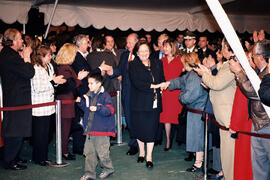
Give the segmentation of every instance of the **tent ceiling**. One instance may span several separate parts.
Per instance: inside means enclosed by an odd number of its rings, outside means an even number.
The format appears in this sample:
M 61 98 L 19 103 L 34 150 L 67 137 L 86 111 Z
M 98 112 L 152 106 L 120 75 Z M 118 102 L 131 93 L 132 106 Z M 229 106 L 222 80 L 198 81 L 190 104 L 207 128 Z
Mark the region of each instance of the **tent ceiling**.
M 215 31 L 219 29 L 208 8 L 203 7 L 207 4 L 202 0 L 138 0 L 134 1 L 124 0 L 60 0 L 52 23 L 54 25 L 61 25 L 63 22 L 70 26 L 74 26 L 78 24 L 82 27 L 87 27 L 91 25 L 97 28 L 101 28 L 105 27 L 109 29 L 119 28 L 122 30 L 126 30 L 130 28 L 136 30 L 145 29 L 146 31 L 150 31 L 154 29 L 158 31 L 162 31 L 166 29 L 173 31 L 177 29 L 182 30 L 186 29 L 204 31 L 204 30 Z M 222 2 L 227 2 L 223 6 L 234 26 L 239 32 L 247 31 L 251 31 L 262 28 L 269 32 L 270 30 L 270 11 L 266 7 L 270 7 L 270 0 L 219 0 Z M 45 23 L 48 23 L 50 14 L 53 7 L 54 0 L 0 0 L 0 18 L 6 22 L 11 23 L 17 20 L 21 23 L 26 23 L 27 10 L 35 3 L 40 5 L 40 11 L 45 13 Z M 14 4 L 17 4 L 22 10 L 18 10 Z M 11 16 L 9 12 L 13 12 L 15 10 L 16 14 Z M 199 9 L 199 11 L 194 11 L 194 9 Z M 7 9 L 12 9 L 12 11 Z

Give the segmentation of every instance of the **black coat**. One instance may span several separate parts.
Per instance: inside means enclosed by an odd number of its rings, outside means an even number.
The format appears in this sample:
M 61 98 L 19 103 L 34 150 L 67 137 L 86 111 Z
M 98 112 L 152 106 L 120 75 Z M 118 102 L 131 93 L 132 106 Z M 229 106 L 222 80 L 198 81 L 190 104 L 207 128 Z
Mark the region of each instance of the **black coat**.
M 114 68 L 116 67 L 116 63 L 114 60 L 114 55 L 110 52 L 105 52 L 107 51 L 101 52 L 93 51 L 95 52 L 90 53 L 87 57 L 87 62 L 90 68 L 91 73 L 92 72 L 97 71 L 98 68 L 102 63 L 104 60 L 106 64 L 111 66 Z M 115 87 L 113 81 L 118 79 L 113 79 L 113 80 L 106 74 L 105 73 L 103 84 L 105 91 L 109 93 L 115 92 L 117 91 L 117 87 Z
M 265 105 L 270 106 L 270 74 L 268 74 L 264 76 L 260 85 L 260 88 L 258 92 L 261 100 Z
M 151 74 L 138 57 L 137 57 L 131 62 L 130 63 L 129 71 L 129 75 L 131 82 L 131 87 L 130 106 L 132 111 L 152 111 L 153 109 L 154 94 L 154 90 L 150 88 L 151 84 L 158 84 L 162 82 L 165 82 L 165 80 L 162 61 L 161 61 L 157 59 L 150 59 L 151 65 L 151 71 L 154 78 L 154 82 Z M 162 111 L 162 105 L 161 98 L 160 89 L 157 89 L 157 93 L 158 105 L 157 107 L 160 112 Z
M 75 57 L 75 59 L 72 65 L 71 65 L 76 74 L 78 75 L 79 72 L 83 70 L 90 72 L 90 68 L 86 60 L 81 54 L 82 53 L 78 52 L 77 53 Z M 88 80 L 86 76 L 83 80 L 82 78 L 82 85 L 77 89 L 79 96 L 86 94 L 89 90 L 88 85 Z
M 35 72 L 32 63 L 25 63 L 18 53 L 9 47 L 4 47 L 0 54 L 0 73 L 2 82 L 3 94 L 3 107 L 10 107 L 26 105 L 31 105 L 31 88 L 30 79 L 34 76 Z M 5 111 L 3 120 L 2 129 L 2 136 L 7 137 L 27 137 L 31 136 L 32 128 L 32 109 L 26 109 L 28 110 L 12 111 Z

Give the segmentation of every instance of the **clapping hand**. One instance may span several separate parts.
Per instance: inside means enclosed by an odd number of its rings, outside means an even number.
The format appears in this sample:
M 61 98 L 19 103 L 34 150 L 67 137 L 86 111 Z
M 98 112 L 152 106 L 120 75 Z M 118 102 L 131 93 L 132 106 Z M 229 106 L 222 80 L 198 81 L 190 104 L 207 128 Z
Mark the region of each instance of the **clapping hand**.
M 85 78 L 89 73 L 88 71 L 82 70 L 78 73 L 78 79 L 81 80 Z
M 31 61 L 30 56 L 32 52 L 32 49 L 29 45 L 28 47 L 26 46 L 23 47 L 22 55 L 24 59 L 24 62 L 28 62 L 31 63 Z
M 91 110 L 93 112 L 97 110 L 97 106 L 90 106 L 89 110 L 90 108 L 90 112 Z
M 63 75 L 58 75 L 60 76 L 53 75 L 53 79 L 54 83 L 59 84 L 63 84 L 66 82 L 66 78 L 65 80 Z
M 76 102 L 80 102 L 81 100 L 81 98 L 79 97 L 77 97 Z

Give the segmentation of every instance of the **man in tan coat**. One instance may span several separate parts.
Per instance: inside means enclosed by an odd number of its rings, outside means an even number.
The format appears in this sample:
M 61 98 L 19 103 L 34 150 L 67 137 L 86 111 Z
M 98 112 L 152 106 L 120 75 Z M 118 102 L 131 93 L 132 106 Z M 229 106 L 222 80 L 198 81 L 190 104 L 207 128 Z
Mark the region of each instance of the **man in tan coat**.
M 233 104 L 236 88 L 235 76 L 230 70 L 228 61 L 220 62 L 217 66 L 218 73 L 215 77 L 211 73 L 207 68 L 200 64 L 200 68 L 195 69 L 200 76 L 201 74 L 203 84 L 210 89 L 209 97 L 210 95 L 210 100 L 213 106 L 214 116 L 215 114 L 216 119 L 219 124 L 228 128 L 230 127 L 231 116 Z M 220 147 L 221 151 L 221 157 L 222 167 L 224 174 L 225 180 L 233 180 L 234 158 L 234 150 L 235 140 L 231 136 L 231 132 L 220 129 L 220 137 L 221 143 Z M 224 39 L 222 43 L 222 53 L 224 58 L 228 60 L 233 54 L 232 50 L 226 40 Z M 222 176 L 222 174 L 219 175 Z

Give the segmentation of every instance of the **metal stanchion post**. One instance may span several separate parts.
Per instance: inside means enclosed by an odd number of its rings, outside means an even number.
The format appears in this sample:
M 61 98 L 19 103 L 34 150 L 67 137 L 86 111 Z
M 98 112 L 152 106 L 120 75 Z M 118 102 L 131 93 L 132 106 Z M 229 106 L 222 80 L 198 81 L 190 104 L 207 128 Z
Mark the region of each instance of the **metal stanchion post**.
M 112 143 L 112 145 L 123 146 L 121 145 L 125 145 L 128 143 L 123 143 L 122 140 L 122 118 L 121 103 L 121 90 L 118 91 L 117 92 L 117 108 L 116 119 L 117 123 L 116 124 L 117 130 L 117 134 L 116 143 Z M 121 89 L 121 87 L 119 88 Z
M 69 165 L 70 163 L 63 162 L 62 159 L 62 146 L 61 129 L 61 102 L 60 100 L 56 100 L 57 104 L 56 105 L 56 162 L 51 164 L 51 166 L 56 167 L 64 167 Z
M 120 97 L 121 93 L 120 91 L 121 90 L 117 91 L 117 144 L 121 144 L 122 142 L 122 115 L 120 103 L 120 99 L 121 99 Z
M 204 148 L 205 146 L 204 153 L 204 158 L 205 156 L 204 160 L 205 158 L 204 163 L 205 161 L 204 166 L 204 180 L 207 180 L 207 166 L 208 158 L 207 154 L 208 150 L 208 123 L 207 125 L 208 121 L 208 114 L 206 114 L 205 121 L 205 144 Z

